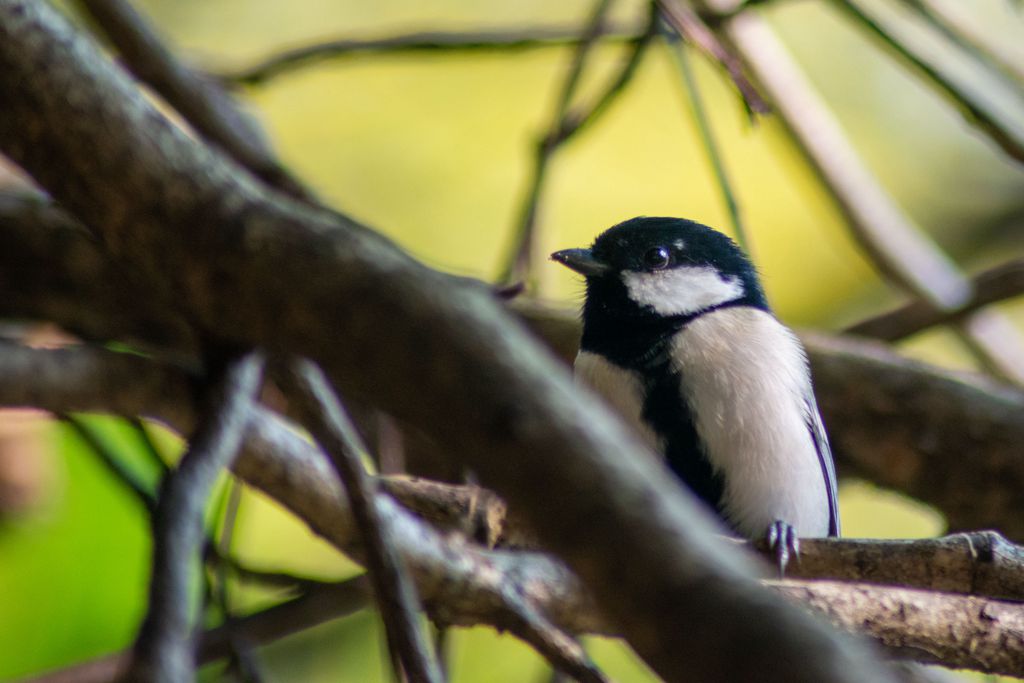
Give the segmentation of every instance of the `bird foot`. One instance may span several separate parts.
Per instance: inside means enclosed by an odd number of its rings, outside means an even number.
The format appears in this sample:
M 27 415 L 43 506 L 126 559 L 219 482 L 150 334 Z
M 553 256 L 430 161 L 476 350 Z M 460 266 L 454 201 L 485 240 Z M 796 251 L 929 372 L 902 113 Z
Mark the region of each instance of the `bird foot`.
M 784 578 L 786 568 L 791 558 L 795 558 L 799 562 L 799 540 L 792 525 L 782 520 L 776 520 L 769 527 L 766 533 L 766 543 L 769 551 L 774 556 L 779 572 L 779 579 Z

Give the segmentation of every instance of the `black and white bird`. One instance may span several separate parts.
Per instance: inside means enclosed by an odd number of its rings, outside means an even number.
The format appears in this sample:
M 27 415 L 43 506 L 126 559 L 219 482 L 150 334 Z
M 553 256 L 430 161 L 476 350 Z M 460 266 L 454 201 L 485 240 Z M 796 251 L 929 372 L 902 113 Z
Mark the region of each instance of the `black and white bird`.
M 582 343 L 575 364 L 576 378 L 598 392 L 665 458 L 670 469 L 740 535 L 754 539 L 767 538 L 783 568 L 799 537 L 838 536 L 840 531 L 833 460 L 814 396 L 806 354 L 796 336 L 773 316 L 753 265 L 732 239 L 699 223 L 677 218 L 638 217 L 619 224 L 601 234 L 590 249 L 568 249 L 554 253 L 551 258 L 586 277 Z

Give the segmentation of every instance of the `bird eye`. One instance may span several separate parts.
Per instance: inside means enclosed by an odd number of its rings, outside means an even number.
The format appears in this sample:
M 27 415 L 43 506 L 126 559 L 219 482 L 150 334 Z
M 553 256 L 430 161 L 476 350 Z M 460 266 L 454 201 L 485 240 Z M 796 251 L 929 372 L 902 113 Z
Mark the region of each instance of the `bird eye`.
M 669 264 L 671 255 L 669 249 L 663 246 L 659 246 L 649 250 L 645 253 L 643 258 L 645 266 L 652 270 L 656 270 L 664 268 Z

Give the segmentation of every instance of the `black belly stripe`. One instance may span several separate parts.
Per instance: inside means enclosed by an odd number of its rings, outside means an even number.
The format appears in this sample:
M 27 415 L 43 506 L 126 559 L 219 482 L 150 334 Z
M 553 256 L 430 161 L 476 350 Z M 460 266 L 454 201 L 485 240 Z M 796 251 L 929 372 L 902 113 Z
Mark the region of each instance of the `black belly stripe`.
M 695 494 L 722 516 L 722 501 L 724 490 L 724 480 L 721 474 L 714 471 L 704 451 L 704 447 L 697 431 L 692 412 L 681 392 L 681 377 L 665 367 L 650 375 L 661 378 L 648 384 L 643 410 L 643 416 L 665 442 L 666 464 Z
M 726 521 L 722 501 L 725 483 L 723 476 L 712 469 L 694 422 L 693 414 L 682 393 L 682 379 L 679 373 L 671 369 L 669 355 L 673 337 L 686 323 L 707 311 L 689 316 L 648 319 L 642 324 L 623 325 L 619 324 L 595 325 L 589 319 L 585 326 L 581 342 L 581 350 L 598 354 L 618 366 L 638 373 L 644 381 L 645 395 L 642 416 L 665 444 L 664 453 L 668 467 L 699 497 Z M 731 302 L 709 310 L 714 310 L 740 304 Z

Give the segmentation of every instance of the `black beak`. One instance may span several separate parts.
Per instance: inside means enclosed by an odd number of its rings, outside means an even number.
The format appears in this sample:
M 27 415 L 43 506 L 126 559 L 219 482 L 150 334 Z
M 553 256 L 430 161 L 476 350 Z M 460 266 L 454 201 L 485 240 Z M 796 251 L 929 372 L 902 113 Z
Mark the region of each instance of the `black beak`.
M 610 270 L 610 266 L 594 257 L 590 249 L 566 249 L 551 254 L 550 258 L 583 275 L 589 277 L 602 275 Z

